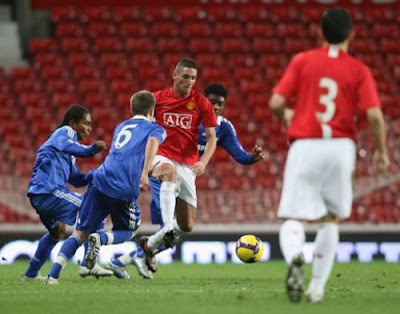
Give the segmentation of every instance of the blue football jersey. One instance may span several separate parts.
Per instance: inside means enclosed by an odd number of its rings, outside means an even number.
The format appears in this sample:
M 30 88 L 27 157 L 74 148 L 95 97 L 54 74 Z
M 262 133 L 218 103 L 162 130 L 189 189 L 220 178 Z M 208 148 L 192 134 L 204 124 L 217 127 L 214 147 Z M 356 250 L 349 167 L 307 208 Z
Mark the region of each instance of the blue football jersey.
M 149 138 L 154 137 L 158 138 L 160 144 L 164 141 L 166 134 L 165 129 L 155 123 L 150 122 L 145 116 L 134 116 L 134 117 L 119 124 L 115 130 L 111 146 L 109 153 L 104 162 L 99 168 L 89 173 L 86 178 L 91 181 L 96 188 L 107 196 L 117 199 L 131 202 L 138 199 L 139 194 L 139 183 L 144 164 L 145 150 Z
M 230 121 L 222 116 L 217 117 L 218 122 L 218 126 L 215 127 L 217 140 L 217 145 L 222 147 L 238 162 L 244 165 L 248 165 L 252 164 L 256 162 L 252 157 L 251 153 L 244 150 L 239 141 L 234 127 Z M 200 157 L 203 153 L 207 142 L 204 126 L 201 124 L 199 132 L 199 137 L 197 142 L 200 155 Z
M 89 146 L 81 144 L 77 142 L 77 134 L 70 126 L 64 126 L 54 131 L 42 146 L 38 150 L 33 170 L 33 174 L 28 189 L 28 194 L 50 194 L 57 190 L 67 190 L 66 184 L 69 183 L 76 187 L 86 186 L 88 182 L 84 178 L 84 174 L 80 173 L 75 165 L 76 157 L 91 157 L 101 150 L 94 144 Z

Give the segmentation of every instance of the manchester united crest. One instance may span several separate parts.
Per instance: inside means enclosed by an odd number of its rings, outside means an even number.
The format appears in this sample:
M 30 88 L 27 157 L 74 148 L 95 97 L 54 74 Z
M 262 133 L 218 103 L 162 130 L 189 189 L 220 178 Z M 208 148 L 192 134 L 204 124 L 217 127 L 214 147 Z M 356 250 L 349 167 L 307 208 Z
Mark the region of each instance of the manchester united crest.
M 195 103 L 191 102 L 190 102 L 186 105 L 189 110 L 193 110 L 196 106 Z

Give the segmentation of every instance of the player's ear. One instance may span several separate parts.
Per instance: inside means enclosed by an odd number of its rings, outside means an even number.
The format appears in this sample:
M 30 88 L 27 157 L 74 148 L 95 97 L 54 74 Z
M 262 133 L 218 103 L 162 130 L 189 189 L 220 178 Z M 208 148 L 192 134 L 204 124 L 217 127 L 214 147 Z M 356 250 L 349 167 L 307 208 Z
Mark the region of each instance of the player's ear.
M 153 118 L 155 112 L 155 108 L 154 107 L 150 109 L 148 114 L 148 118 L 151 118 L 149 119 Z

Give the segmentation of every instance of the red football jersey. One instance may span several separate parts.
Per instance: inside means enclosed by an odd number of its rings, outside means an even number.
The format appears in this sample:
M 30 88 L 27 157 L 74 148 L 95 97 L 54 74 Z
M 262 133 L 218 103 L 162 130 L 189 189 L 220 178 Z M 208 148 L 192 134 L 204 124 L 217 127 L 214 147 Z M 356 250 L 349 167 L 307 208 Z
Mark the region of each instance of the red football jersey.
M 208 99 L 198 92 L 193 89 L 187 98 L 179 98 L 175 96 L 173 88 L 154 92 L 156 99 L 155 117 L 157 123 L 165 128 L 167 133 L 167 139 L 159 146 L 158 154 L 162 155 L 177 162 L 192 165 L 198 160 L 199 156 L 197 145 L 198 134 L 201 122 L 206 127 L 212 127 L 217 126 L 216 116 L 213 108 Z
M 381 106 L 374 80 L 368 67 L 336 46 L 330 46 L 312 50 L 297 54 L 292 60 L 280 81 L 272 92 L 279 93 L 287 99 L 295 97 L 295 114 L 288 129 L 288 137 L 290 141 L 301 138 L 317 138 L 346 137 L 356 139 L 355 113 L 359 110 L 363 111 L 369 108 Z

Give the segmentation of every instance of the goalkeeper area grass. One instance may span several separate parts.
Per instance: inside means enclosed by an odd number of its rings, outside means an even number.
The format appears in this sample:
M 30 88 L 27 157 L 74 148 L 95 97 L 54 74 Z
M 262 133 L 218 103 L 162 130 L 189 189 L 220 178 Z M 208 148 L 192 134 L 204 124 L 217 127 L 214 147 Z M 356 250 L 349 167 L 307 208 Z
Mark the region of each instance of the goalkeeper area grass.
M 0 265 L 0 313 L 8 314 L 19 313 L 41 314 L 46 313 L 68 314 L 79 313 L 150 313 L 186 313 L 217 314 L 238 313 L 319 313 L 364 313 L 399 313 L 400 305 L 400 265 L 395 263 L 391 264 L 379 261 L 364 264 L 355 261 L 335 265 L 326 288 L 324 303 L 316 304 L 307 303 L 304 297 L 300 304 L 291 304 L 286 295 L 284 285 L 287 269 L 283 261 L 271 261 L 252 264 L 210 264 L 206 265 L 192 264 L 188 265 L 177 262 L 167 265 L 161 265 L 153 280 L 146 280 L 139 276 L 133 266 L 126 268 L 133 278 L 129 280 L 121 280 L 114 277 L 97 279 L 93 277 L 81 278 L 78 274 L 78 264 L 68 264 L 61 274 L 59 285 L 46 285 L 41 282 L 23 282 L 20 278 L 28 264 L 28 260 L 19 260 L 11 265 Z M 312 266 L 308 263 L 305 267 L 306 284 L 309 280 Z M 44 265 L 41 273 L 45 276 L 51 265 L 50 261 Z

